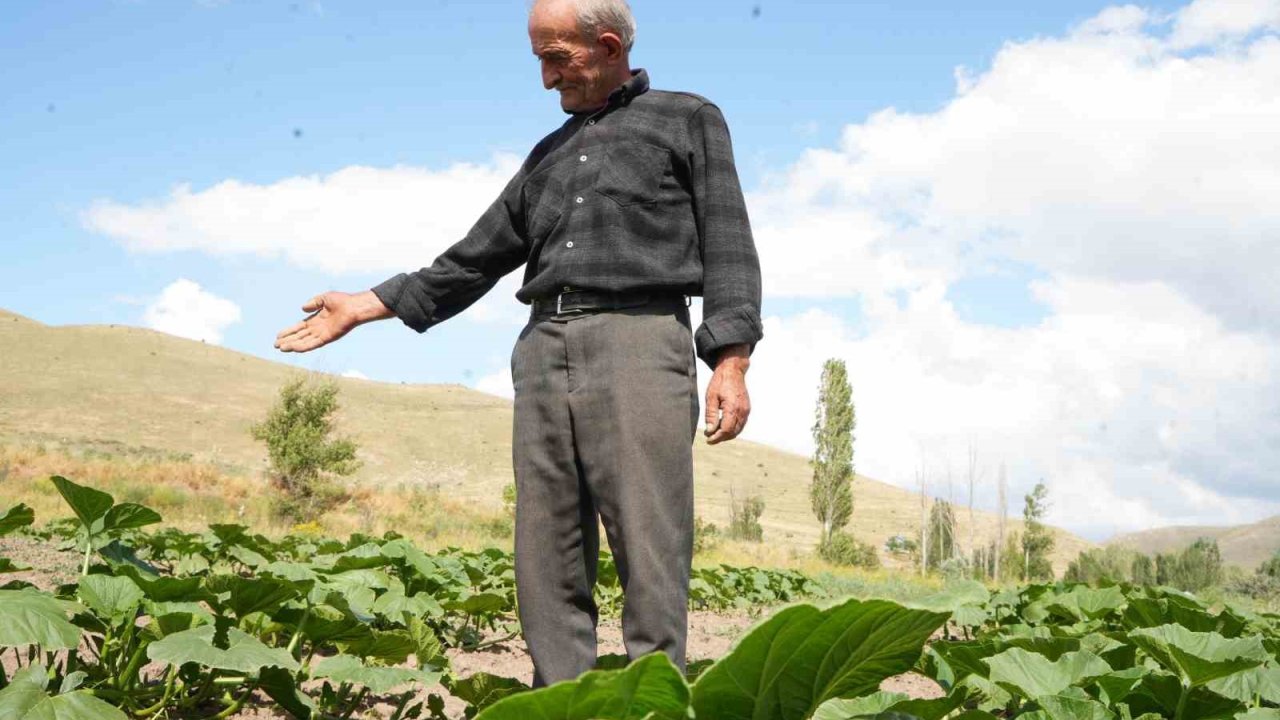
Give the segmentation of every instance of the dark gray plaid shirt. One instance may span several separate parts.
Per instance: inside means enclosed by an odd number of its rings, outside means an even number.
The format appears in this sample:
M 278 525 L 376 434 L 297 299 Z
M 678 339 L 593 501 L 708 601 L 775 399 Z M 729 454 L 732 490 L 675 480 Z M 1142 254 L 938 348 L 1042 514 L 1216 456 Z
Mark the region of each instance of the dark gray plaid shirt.
M 611 291 L 660 291 L 703 297 L 703 322 L 694 335 L 697 355 L 711 367 L 721 347 L 744 342 L 753 348 L 763 335 L 760 317 L 761 287 L 759 263 L 733 158 L 729 132 L 719 109 L 703 97 L 689 93 L 650 90 L 647 72 L 641 69 L 610 95 L 607 106 L 595 112 L 574 114 L 564 125 L 539 142 L 499 196 L 463 239 L 441 254 L 429 268 L 397 275 L 372 289 L 379 299 L 407 325 L 420 333 L 464 310 L 492 288 L 501 277 L 527 262 L 523 284 L 515 298 L 528 305 L 534 298 L 552 298 L 565 287 Z

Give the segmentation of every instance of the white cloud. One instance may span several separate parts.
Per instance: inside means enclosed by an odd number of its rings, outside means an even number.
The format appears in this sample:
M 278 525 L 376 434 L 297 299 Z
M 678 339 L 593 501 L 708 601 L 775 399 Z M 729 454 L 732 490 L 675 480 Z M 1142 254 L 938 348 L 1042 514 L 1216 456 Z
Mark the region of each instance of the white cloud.
M 1170 42 L 1177 48 L 1190 47 L 1239 39 L 1262 28 L 1280 29 L 1280 0 L 1196 0 L 1178 13 Z
M 342 373 L 342 377 L 363 380 L 369 380 L 368 376 L 358 370 L 350 369 Z
M 958 472 L 971 439 L 991 461 L 1005 459 L 1023 491 L 1042 476 L 1053 488 L 1055 520 L 1094 535 L 1174 522 L 1223 524 L 1280 511 L 1280 485 L 1272 477 L 1280 428 L 1280 296 L 1273 278 L 1280 257 L 1280 142 L 1280 41 L 1274 3 L 1198 1 L 1166 18 L 1129 6 L 1108 9 L 1061 36 L 1007 43 L 985 71 L 958 70 L 956 95 L 935 113 L 913 114 L 887 109 L 845 129 L 838 147 L 812 149 L 749 196 L 768 294 L 798 297 L 857 296 L 866 314 L 857 330 L 823 311 L 770 318 L 750 376 L 755 410 L 746 436 L 809 453 L 808 430 L 822 359 L 841 356 L 849 365 L 859 409 L 859 470 L 909 487 L 922 460 L 939 473 L 949 464 Z M 1013 329 L 978 325 L 959 318 L 946 296 L 955 280 L 1012 260 L 1045 277 L 1030 288 L 1050 314 L 1036 327 Z
M 143 320 L 147 327 L 181 337 L 216 344 L 221 342 L 225 329 L 241 319 L 240 307 L 233 302 L 203 290 L 199 284 L 184 278 L 179 278 L 164 289 L 146 308 L 143 315 Z
M 519 158 L 500 154 L 484 165 L 460 163 L 438 171 L 409 167 L 378 168 L 351 166 L 324 176 L 290 177 L 265 186 L 229 179 L 199 192 L 180 184 L 162 201 L 133 205 L 104 199 L 94 202 L 81 218 L 88 228 L 114 238 L 130 250 L 144 252 L 195 250 L 219 256 L 248 254 L 266 258 L 281 257 L 299 266 L 337 274 L 357 272 L 397 272 L 426 266 L 442 251 L 462 238 L 518 168 Z
M 1050 485 L 1054 503 L 1053 519 L 1096 536 L 1168 522 L 1233 522 L 1280 510 L 1271 470 L 1280 460 L 1273 438 L 1280 433 L 1279 347 L 1265 336 L 1226 330 L 1219 321 L 1161 284 L 1120 286 L 1106 282 L 1065 278 L 1037 285 L 1037 294 L 1053 310 L 1050 318 L 1033 328 L 1009 329 L 967 323 L 958 318 L 938 285 L 915 291 L 904 308 L 886 305 L 868 313 L 866 332 L 855 333 L 843 320 L 820 310 L 766 319 L 766 341 L 758 345 L 748 377 L 754 410 L 745 436 L 808 454 L 812 447 L 809 430 L 822 362 L 830 356 L 846 360 L 857 411 L 856 464 L 861 473 L 909 487 L 921 462 L 932 468 L 931 481 L 938 490 L 948 465 L 960 476 L 968 443 L 972 442 L 989 465 L 1005 460 L 1023 493 L 1042 476 Z M 994 501 L 988 488 L 983 502 Z M 1247 504 L 1232 498 L 1256 498 Z
M 480 378 L 475 382 L 475 389 L 489 394 L 511 399 L 514 397 L 514 390 L 512 376 L 509 368 L 505 368 Z
M 993 257 L 1008 258 L 1047 270 L 1123 282 L 1164 281 L 1235 326 L 1280 329 L 1280 293 L 1274 292 L 1272 269 L 1280 264 L 1280 144 L 1274 140 L 1280 121 L 1280 38 L 1269 32 L 1257 36 L 1263 12 L 1244 13 L 1231 38 L 1250 37 L 1187 54 L 1161 35 L 1166 26 L 1132 7 L 1108 10 L 1064 36 L 1007 44 L 984 73 L 961 72 L 956 96 L 937 112 L 916 115 L 887 109 L 845 130 L 837 148 L 812 150 L 750 198 L 771 292 L 792 295 L 870 294 L 952 278 Z M 1237 3 L 1200 1 L 1174 17 L 1175 27 L 1203 27 L 1192 15 L 1219 11 L 1235 17 Z

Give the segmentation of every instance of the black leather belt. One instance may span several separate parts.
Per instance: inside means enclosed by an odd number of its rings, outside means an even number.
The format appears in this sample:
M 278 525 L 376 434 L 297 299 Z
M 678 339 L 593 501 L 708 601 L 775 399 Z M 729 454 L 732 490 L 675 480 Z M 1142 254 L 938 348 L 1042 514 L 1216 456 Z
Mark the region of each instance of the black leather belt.
M 531 314 L 533 318 L 551 317 L 563 315 L 574 315 L 591 311 L 611 310 L 642 306 L 659 302 L 688 305 L 690 301 L 686 295 L 664 292 L 614 292 L 567 288 L 553 297 L 534 299 L 531 304 Z

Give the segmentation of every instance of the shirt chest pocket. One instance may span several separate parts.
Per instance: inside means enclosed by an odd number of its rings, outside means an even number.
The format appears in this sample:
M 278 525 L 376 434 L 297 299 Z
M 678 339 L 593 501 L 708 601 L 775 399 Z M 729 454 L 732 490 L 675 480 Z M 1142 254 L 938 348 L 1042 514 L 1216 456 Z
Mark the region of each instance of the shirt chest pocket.
M 623 207 L 656 201 L 662 180 L 671 163 L 666 149 L 641 142 L 618 142 L 609 145 L 604 149 L 603 163 L 597 179 L 595 190 Z

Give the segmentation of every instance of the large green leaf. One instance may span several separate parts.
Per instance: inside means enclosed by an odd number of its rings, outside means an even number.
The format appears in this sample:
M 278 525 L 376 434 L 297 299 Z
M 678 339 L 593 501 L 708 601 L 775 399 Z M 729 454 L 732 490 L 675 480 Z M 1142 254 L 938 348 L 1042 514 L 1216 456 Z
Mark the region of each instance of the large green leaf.
M 87 606 L 100 617 L 115 624 L 126 618 L 132 618 L 145 596 L 141 589 L 130 578 L 99 575 L 82 576 L 76 593 L 83 604 Z
M 990 668 L 990 681 L 1030 701 L 1044 696 L 1055 695 L 1089 678 L 1105 675 L 1113 671 L 1105 661 L 1088 651 L 1066 652 L 1056 663 L 1041 655 L 1018 648 L 1011 648 L 999 654 L 983 660 Z
M 1260 666 L 1207 682 L 1206 687 L 1218 694 L 1251 705 L 1256 697 L 1273 704 L 1280 704 L 1280 668 Z
M 1074 696 L 1062 695 L 1050 695 L 1040 697 L 1037 701 L 1043 713 L 1051 720 L 1113 720 L 1115 714 L 1102 704 L 1096 700 Z
M 467 703 L 474 710 L 481 710 L 509 696 L 529 690 L 528 686 L 513 678 L 503 677 L 483 672 L 479 672 L 462 679 L 447 680 L 446 685 L 452 695 Z
M 31 589 L 16 590 L 0 590 L 0 647 L 20 646 L 35 644 L 45 650 L 68 649 L 76 648 L 82 631 L 66 619 L 66 611 L 74 609 L 77 605 L 60 601 L 45 593 Z
M 51 480 L 58 491 L 80 520 L 84 527 L 96 532 L 102 525 L 94 525 L 102 520 L 114 503 L 112 496 L 104 492 L 77 484 L 61 476 L 53 476 Z
M 1148 671 L 1145 667 L 1131 667 L 1093 678 L 1092 682 L 1097 691 L 1096 695 L 1103 703 L 1113 707 L 1138 686 Z
M 288 712 L 299 720 L 310 720 L 316 712 L 314 701 L 304 692 L 300 689 L 292 673 L 281 668 L 275 667 L 264 667 L 259 674 L 258 687 Z
M 161 522 L 162 518 L 157 512 L 144 506 L 133 503 L 122 503 L 112 507 L 106 512 L 103 522 L 103 531 L 116 531 L 134 529 Z
M 47 673 L 45 668 L 37 664 L 17 671 L 9 685 L 0 690 L 0 718 L 7 720 L 126 720 L 126 715 L 118 709 L 95 697 L 87 691 L 76 691 L 52 696 L 46 693 Z
M 242 618 L 254 612 L 263 612 L 270 613 L 279 608 L 285 603 L 299 596 L 297 588 L 292 581 L 266 577 L 245 578 L 238 576 L 234 576 L 225 587 L 229 588 L 230 596 L 224 605 L 238 618 Z
M 940 720 L 958 708 L 964 703 L 966 692 L 962 689 L 947 696 L 929 699 L 913 699 L 902 693 L 879 691 L 857 698 L 837 698 L 829 700 L 820 705 L 812 716 L 812 720 L 844 720 L 855 717 L 868 716 L 883 717 L 887 714 L 919 720 Z
M 1092 588 L 1085 586 L 1079 586 L 1068 592 L 1057 596 L 1047 605 L 1050 610 L 1077 621 L 1090 620 L 1102 618 L 1124 607 L 1127 602 L 1125 595 L 1118 587 Z
M 909 696 L 903 693 L 878 691 L 865 696 L 854 698 L 837 698 L 826 701 L 816 710 L 812 717 L 813 720 L 847 720 L 851 718 L 868 715 L 877 715 L 889 710 L 898 703 L 908 700 Z
M 1170 624 L 1152 628 L 1137 629 L 1129 634 L 1130 640 L 1156 661 L 1179 676 L 1184 686 L 1195 687 L 1260 665 L 1269 657 L 1258 635 L 1245 638 L 1227 639 L 1215 632 L 1194 632 L 1179 625 Z
M 507 600 L 501 595 L 486 592 L 468 595 L 457 600 L 447 602 L 443 604 L 444 610 L 459 612 L 475 616 L 485 616 L 501 612 L 507 607 Z
M 915 664 L 928 637 L 947 620 L 948 614 L 908 608 L 883 600 L 850 600 L 822 612 L 806 604 L 785 609 L 751 631 L 728 654 L 700 676 L 693 689 L 693 706 L 698 713 L 717 718 L 765 718 L 791 720 L 809 717 L 825 700 L 854 697 L 874 692 L 885 678 L 907 671 Z
M 0 514 L 0 536 L 6 535 L 22 527 L 31 525 L 34 521 L 34 510 L 30 507 L 21 503 Z
M 321 660 L 312 671 L 312 678 L 329 679 L 337 683 L 352 683 L 367 687 L 373 694 L 380 695 L 385 694 L 397 687 L 409 683 L 417 683 L 424 688 L 434 684 L 440 679 L 442 673 L 399 667 L 370 666 L 363 663 L 356 657 L 339 654 Z
M 215 628 L 209 624 L 170 635 L 148 645 L 147 654 L 151 660 L 178 666 L 191 662 L 210 668 L 236 671 L 255 674 L 265 667 L 273 666 L 295 671 L 299 668 L 298 663 L 285 648 L 271 648 L 252 636 L 234 627 L 228 629 L 229 646 L 226 650 L 213 646 Z
M 601 670 L 584 673 L 575 680 L 565 681 L 540 690 L 515 694 L 498 701 L 477 715 L 477 720 L 526 720 L 533 718 L 568 720 L 639 720 L 644 717 L 659 720 L 682 720 L 688 716 L 689 689 L 679 671 L 664 653 L 653 653 L 637 660 L 624 670 Z

